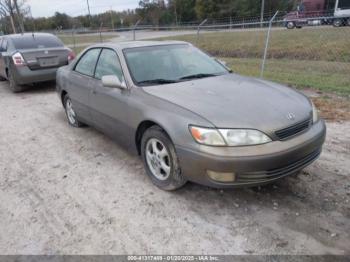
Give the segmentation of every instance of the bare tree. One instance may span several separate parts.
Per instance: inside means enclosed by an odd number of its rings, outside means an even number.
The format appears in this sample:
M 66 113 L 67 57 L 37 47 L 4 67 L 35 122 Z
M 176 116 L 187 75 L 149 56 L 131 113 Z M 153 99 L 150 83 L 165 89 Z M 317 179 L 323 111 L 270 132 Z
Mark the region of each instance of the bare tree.
M 5 18 L 9 16 L 10 18 L 11 25 L 13 33 L 16 33 L 16 30 L 14 22 L 14 15 L 13 8 L 11 0 L 0 0 L 0 9 L 1 15 Z
M 22 32 L 23 34 L 24 30 L 24 24 L 23 19 L 26 13 L 24 8 L 25 0 L 19 0 L 21 1 L 15 0 L 0 0 L 0 16 L 6 19 L 7 18 L 9 17 L 13 33 L 16 33 L 16 26 L 15 24 L 17 19 L 21 33 Z M 15 16 L 15 12 L 16 14 L 16 19 Z

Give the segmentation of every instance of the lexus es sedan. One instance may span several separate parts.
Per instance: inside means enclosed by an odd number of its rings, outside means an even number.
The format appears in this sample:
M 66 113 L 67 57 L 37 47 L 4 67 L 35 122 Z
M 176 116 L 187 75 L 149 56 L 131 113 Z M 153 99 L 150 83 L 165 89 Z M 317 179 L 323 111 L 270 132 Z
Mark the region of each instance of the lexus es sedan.
M 213 58 L 186 42 L 169 41 L 159 42 L 137 41 L 114 44 L 100 44 L 87 48 L 69 65 L 59 69 L 57 75 L 57 90 L 65 110 L 69 124 L 78 128 L 86 124 L 92 126 L 110 136 L 128 149 L 142 156 L 147 175 L 155 185 L 164 190 L 174 190 L 181 187 L 188 181 L 219 188 L 262 185 L 296 173 L 317 159 L 320 154 L 327 130 L 324 121 L 318 117 L 317 110 L 311 101 L 304 95 L 287 87 L 259 79 L 241 76 L 232 72 L 221 62 Z
M 13 92 L 19 92 L 23 91 L 25 85 L 40 82 L 55 80 L 57 68 L 68 64 L 75 56 L 71 49 L 67 48 L 57 37 L 51 34 L 43 33 L 26 33 L 24 34 L 16 34 L 1 36 L 0 39 L 0 81 L 8 80 L 10 88 Z

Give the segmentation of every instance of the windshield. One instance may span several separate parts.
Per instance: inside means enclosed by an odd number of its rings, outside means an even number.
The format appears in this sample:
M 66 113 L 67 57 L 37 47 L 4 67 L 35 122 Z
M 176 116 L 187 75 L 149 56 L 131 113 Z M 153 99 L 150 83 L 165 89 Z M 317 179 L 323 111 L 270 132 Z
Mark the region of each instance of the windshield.
M 49 35 L 34 35 L 34 37 L 31 35 L 22 35 L 24 36 L 16 37 L 12 38 L 12 41 L 16 49 L 35 49 L 48 48 L 59 47 L 63 47 L 63 44 L 57 37 Z
M 147 47 L 124 49 L 124 55 L 131 75 L 135 83 L 139 85 L 165 84 L 195 79 L 220 75 L 229 73 L 228 70 L 214 59 L 192 46 L 185 44 L 179 44 L 175 45 L 151 46 Z

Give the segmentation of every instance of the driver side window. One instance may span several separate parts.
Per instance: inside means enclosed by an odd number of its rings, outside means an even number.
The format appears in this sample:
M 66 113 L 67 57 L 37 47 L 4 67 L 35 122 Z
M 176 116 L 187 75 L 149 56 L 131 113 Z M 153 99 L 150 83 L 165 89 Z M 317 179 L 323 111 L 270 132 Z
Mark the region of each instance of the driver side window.
M 120 62 L 118 56 L 115 51 L 114 51 L 110 49 L 103 49 L 102 51 L 96 67 L 95 76 L 96 79 L 102 79 L 103 76 L 110 75 L 114 75 L 118 77 L 121 82 L 124 82 L 124 80 Z

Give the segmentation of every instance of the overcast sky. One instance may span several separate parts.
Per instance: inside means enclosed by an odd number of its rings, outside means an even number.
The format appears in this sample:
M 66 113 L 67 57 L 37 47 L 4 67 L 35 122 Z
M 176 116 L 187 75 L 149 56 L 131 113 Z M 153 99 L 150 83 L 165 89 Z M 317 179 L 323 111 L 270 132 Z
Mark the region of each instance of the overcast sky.
M 87 8 L 87 0 L 26 0 L 27 4 L 31 6 L 31 9 L 33 17 L 39 17 L 46 16 L 44 17 L 52 16 L 56 11 L 60 12 L 64 12 L 72 16 L 82 15 L 88 13 Z M 138 0 L 89 0 L 91 13 L 93 14 L 102 12 L 108 10 L 112 9 L 117 11 L 121 11 L 127 9 L 133 9 L 138 6 Z

